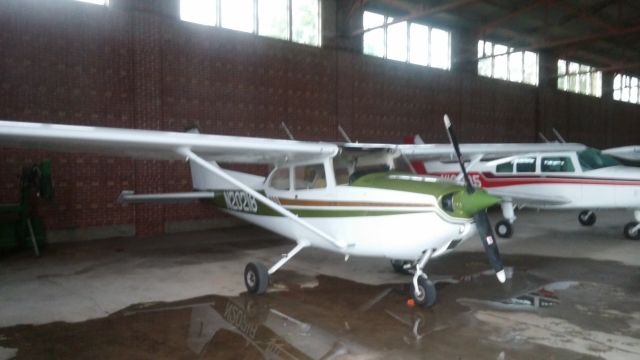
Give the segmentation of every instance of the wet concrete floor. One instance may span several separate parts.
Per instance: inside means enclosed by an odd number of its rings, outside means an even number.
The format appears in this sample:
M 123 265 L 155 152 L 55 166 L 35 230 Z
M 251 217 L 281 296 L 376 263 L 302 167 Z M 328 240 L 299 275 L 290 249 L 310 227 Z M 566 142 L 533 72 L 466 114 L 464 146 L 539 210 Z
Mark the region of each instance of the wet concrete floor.
M 244 294 L 226 297 L 210 295 L 174 302 L 150 302 L 133 305 L 104 317 L 76 323 L 56 322 L 40 325 L 22 325 L 0 328 L 0 347 L 12 352 L 19 359 L 343 359 L 640 359 L 640 268 L 607 261 L 512 255 L 504 258 L 510 277 L 504 285 L 499 284 L 488 268 L 484 255 L 480 253 L 457 252 L 429 265 L 429 272 L 437 282 L 438 303 L 430 310 L 408 305 L 408 286 L 403 283 L 369 285 L 325 275 L 315 277 L 286 270 L 276 273 L 270 291 L 262 297 Z

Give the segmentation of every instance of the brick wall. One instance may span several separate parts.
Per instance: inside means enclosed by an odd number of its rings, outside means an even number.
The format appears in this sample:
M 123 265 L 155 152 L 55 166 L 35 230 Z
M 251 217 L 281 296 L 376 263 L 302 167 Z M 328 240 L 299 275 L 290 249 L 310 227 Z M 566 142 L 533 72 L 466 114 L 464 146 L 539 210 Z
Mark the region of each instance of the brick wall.
M 462 142 L 535 141 L 539 130 L 548 134 L 554 126 L 568 139 L 601 147 L 637 143 L 639 106 L 589 97 L 383 60 L 337 49 L 350 41 L 328 41 L 332 36 L 323 36 L 331 48 L 316 48 L 178 21 L 176 0 L 151 3 L 137 0 L 112 0 L 108 8 L 66 0 L 7 0 L 0 2 L 0 118 L 5 119 L 181 131 L 196 124 L 203 132 L 212 133 L 285 138 L 279 124 L 284 121 L 298 139 L 337 140 L 339 123 L 355 141 L 399 142 L 405 134 L 420 133 L 426 141 L 446 142 L 441 115 L 448 112 L 456 124 Z M 187 166 L 180 162 L 139 161 L 93 155 L 2 149 L 0 160 L 0 202 L 17 201 L 19 168 L 44 158 L 52 159 L 57 192 L 54 202 L 38 206 L 51 230 L 134 225 L 137 235 L 161 234 L 167 223 L 220 216 L 211 209 L 198 205 L 121 205 L 114 202 L 121 189 L 131 189 L 141 193 L 190 191 L 191 183 Z

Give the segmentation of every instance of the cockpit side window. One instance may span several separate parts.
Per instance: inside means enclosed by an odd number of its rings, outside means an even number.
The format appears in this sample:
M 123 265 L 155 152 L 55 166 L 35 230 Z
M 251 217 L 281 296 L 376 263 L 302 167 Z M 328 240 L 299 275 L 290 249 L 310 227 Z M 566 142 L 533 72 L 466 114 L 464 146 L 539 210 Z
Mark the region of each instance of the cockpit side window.
M 620 165 L 620 162 L 613 158 L 607 155 L 603 154 L 599 151 L 592 148 L 588 148 L 578 153 L 578 159 L 583 171 L 591 170 Z
M 496 173 L 512 173 L 513 171 L 513 161 L 508 161 L 510 162 L 507 162 L 496 165 Z
M 575 170 L 572 162 L 569 157 L 561 156 L 551 156 L 547 157 L 542 157 L 541 162 L 541 172 L 574 172 Z
M 349 177 L 351 173 L 353 166 L 350 162 L 343 158 L 336 155 L 333 160 L 334 171 L 335 177 L 336 185 L 344 185 L 349 183 Z
M 279 190 L 290 190 L 290 179 L 289 174 L 290 168 L 281 168 L 276 171 L 272 176 L 270 182 L 270 187 Z
M 315 189 L 326 188 L 327 184 L 326 177 L 324 169 L 324 164 L 311 164 L 313 165 L 297 166 L 295 168 L 295 179 L 294 190 Z
M 520 173 L 524 173 L 535 172 L 536 170 L 536 158 L 534 157 L 524 157 L 515 160 L 516 170 L 516 172 Z

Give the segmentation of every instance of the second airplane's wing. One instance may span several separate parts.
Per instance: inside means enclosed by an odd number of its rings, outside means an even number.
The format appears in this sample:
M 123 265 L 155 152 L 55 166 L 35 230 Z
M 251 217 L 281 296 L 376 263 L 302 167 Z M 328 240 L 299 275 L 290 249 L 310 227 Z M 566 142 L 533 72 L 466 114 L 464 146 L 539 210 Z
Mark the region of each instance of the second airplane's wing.
M 626 146 L 602 150 L 602 153 L 608 155 L 624 160 L 638 162 L 640 161 L 640 146 L 633 145 L 631 146 Z
M 338 150 L 337 145 L 329 143 L 312 142 L 233 136 L 132 129 L 52 124 L 8 121 L 0 121 L 0 143 L 5 146 L 36 148 L 54 151 L 96 153 L 145 159 L 184 159 L 181 149 L 187 149 L 210 161 L 240 163 L 262 163 L 275 164 L 289 162 L 320 160 L 334 155 Z
M 463 155 L 468 158 L 478 155 L 483 155 L 483 159 L 512 156 L 512 155 L 537 152 L 579 151 L 586 149 L 585 145 L 574 143 L 499 143 L 469 144 L 460 144 L 460 150 Z M 410 160 L 447 159 L 454 156 L 453 147 L 449 144 L 403 144 L 396 147 Z

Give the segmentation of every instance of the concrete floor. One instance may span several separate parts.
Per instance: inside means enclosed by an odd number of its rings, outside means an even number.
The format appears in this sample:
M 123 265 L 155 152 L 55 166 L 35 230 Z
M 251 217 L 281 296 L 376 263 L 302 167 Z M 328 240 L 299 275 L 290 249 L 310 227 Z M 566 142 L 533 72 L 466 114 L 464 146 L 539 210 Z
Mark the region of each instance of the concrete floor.
M 258 260 L 270 265 L 293 244 L 261 229 L 249 227 L 139 239 L 115 239 L 51 246 L 40 259 L 24 253 L 0 257 L 0 358 L 150 358 L 159 359 L 192 358 L 318 358 L 361 359 L 399 358 L 528 359 L 632 359 L 640 357 L 640 242 L 623 239 L 622 228 L 632 214 L 620 211 L 599 212 L 596 225 L 588 229 L 577 224 L 577 212 L 520 212 L 513 239 L 499 240 L 500 250 L 512 277 L 501 286 L 490 273 L 479 240 L 472 239 L 458 247 L 452 254 L 430 261 L 428 271 L 438 282 L 438 304 L 429 310 L 408 307 L 407 277 L 394 273 L 387 260 L 354 258 L 344 263 L 342 256 L 313 249 L 304 250 L 276 274 L 269 294 L 259 297 L 245 295 L 242 274 L 246 262 Z

